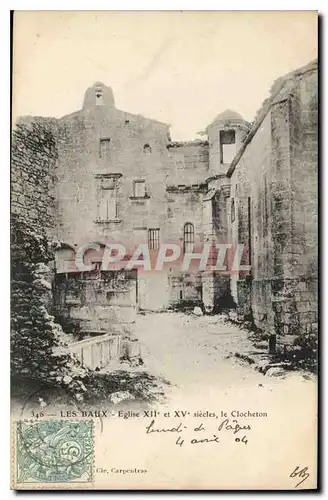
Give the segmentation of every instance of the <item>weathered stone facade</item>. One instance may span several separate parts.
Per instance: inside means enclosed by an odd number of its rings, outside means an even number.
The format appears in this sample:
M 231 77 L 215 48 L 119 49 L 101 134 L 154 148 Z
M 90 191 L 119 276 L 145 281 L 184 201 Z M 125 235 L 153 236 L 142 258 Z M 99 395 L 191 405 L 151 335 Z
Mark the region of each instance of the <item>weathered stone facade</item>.
M 113 241 L 124 244 L 129 257 L 137 244 L 178 243 L 185 252 L 188 243 L 195 250 L 205 244 L 230 244 L 234 250 L 239 243 L 247 247 L 241 263 L 250 266 L 250 272 L 207 270 L 203 272 L 182 272 L 173 267 L 160 272 L 137 270 L 136 293 L 130 305 L 136 308 L 158 310 L 187 303 L 200 304 L 209 312 L 235 307 L 239 316 L 252 320 L 258 328 L 287 342 L 290 336 L 315 333 L 317 329 L 317 200 L 317 63 L 311 63 L 276 82 L 252 125 L 232 110 L 223 112 L 206 128 L 202 140 L 175 142 L 171 140 L 167 124 L 116 109 L 112 90 L 99 82 L 86 91 L 83 109 L 59 119 L 47 120 L 51 126 L 56 157 L 44 158 L 37 151 L 33 155 L 48 166 L 40 186 L 29 187 L 35 176 L 36 161 L 32 170 L 13 169 L 13 212 L 31 189 L 32 199 L 27 198 L 18 210 L 45 223 L 61 244 L 56 257 L 57 307 L 61 313 L 74 319 L 74 310 L 105 305 L 111 307 L 112 296 L 105 300 L 104 274 L 96 283 L 102 297 L 98 305 L 95 293 L 89 301 L 84 298 L 89 285 L 85 276 L 74 276 L 75 251 L 83 245 L 94 241 L 102 246 Z M 68 305 L 72 282 L 76 280 L 82 290 L 79 304 Z M 93 263 L 101 262 L 101 252 L 95 252 L 89 259 Z M 43 201 L 36 196 L 50 197 L 46 203 L 55 210 L 44 209 Z
M 235 203 L 236 217 L 229 227 L 232 241 L 250 241 L 250 254 L 251 274 L 247 279 L 232 274 L 231 283 L 232 294 L 243 313 L 250 314 L 256 326 L 269 333 L 279 335 L 278 340 L 287 343 L 291 341 L 290 335 L 317 333 L 317 222 L 317 162 L 318 142 L 317 129 L 317 64 L 312 64 L 276 82 L 272 89 L 271 97 L 264 105 L 246 141 L 241 155 L 233 163 L 228 172 L 231 183 L 231 198 Z

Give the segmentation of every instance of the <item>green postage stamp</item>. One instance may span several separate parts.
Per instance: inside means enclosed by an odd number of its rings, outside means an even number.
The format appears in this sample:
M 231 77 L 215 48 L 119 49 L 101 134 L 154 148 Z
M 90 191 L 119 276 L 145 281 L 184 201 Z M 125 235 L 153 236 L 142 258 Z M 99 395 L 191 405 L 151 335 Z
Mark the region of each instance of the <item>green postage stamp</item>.
M 15 423 L 16 443 L 16 484 L 33 483 L 68 483 L 72 482 L 91 483 L 93 479 L 94 443 L 93 438 L 93 421 L 85 421 L 45 420 L 33 423 L 26 423 L 19 421 Z

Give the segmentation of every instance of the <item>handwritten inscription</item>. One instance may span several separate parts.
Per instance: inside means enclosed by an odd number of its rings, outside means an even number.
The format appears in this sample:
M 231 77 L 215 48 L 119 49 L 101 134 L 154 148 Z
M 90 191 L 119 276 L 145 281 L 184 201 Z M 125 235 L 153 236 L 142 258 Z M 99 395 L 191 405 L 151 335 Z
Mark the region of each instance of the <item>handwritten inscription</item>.
M 227 418 L 216 425 L 210 434 L 203 422 L 195 427 L 191 427 L 189 428 L 180 421 L 178 424 L 171 427 L 166 427 L 158 426 L 154 418 L 145 428 L 146 434 L 156 434 L 160 433 L 175 434 L 180 434 L 176 439 L 175 444 L 181 447 L 186 443 L 189 443 L 193 445 L 213 443 L 218 444 L 220 443 L 220 435 L 226 434 L 233 437 L 236 443 L 242 443 L 246 445 L 248 442 L 248 432 L 252 430 L 250 424 L 242 424 L 235 419 L 231 420 Z M 191 435 L 187 436 L 187 432 L 189 435 L 191 431 Z
M 179 425 L 171 428 L 156 428 L 155 425 L 155 420 L 152 420 L 150 424 L 147 426 L 146 427 L 146 434 L 152 433 L 171 432 L 182 432 L 182 424 L 180 421 Z M 184 426 L 185 428 L 187 427 L 185 426 Z
M 308 479 L 310 475 L 307 471 L 308 471 L 308 467 L 304 467 L 302 470 L 300 467 L 301 466 L 297 466 L 292 472 L 289 477 L 294 478 L 300 478 L 301 480 L 295 486 L 296 489 L 299 486 Z
M 251 430 L 251 426 L 249 425 L 245 425 L 243 426 L 239 425 L 238 421 L 236 420 L 234 420 L 230 421 L 229 419 L 225 419 L 219 426 L 218 429 L 219 431 L 223 430 L 223 429 L 232 431 L 234 435 L 240 431 L 245 430 Z

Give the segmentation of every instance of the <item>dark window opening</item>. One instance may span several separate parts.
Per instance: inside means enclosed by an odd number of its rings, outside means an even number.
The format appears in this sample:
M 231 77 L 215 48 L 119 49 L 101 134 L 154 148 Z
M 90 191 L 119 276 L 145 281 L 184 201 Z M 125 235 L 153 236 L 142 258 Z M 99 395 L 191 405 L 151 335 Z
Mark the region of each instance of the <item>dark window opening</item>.
M 159 237 L 159 232 L 160 230 L 156 228 L 157 229 L 149 229 L 148 232 L 148 246 L 150 250 L 157 250 L 159 247 L 160 240 Z
M 236 149 L 235 132 L 234 130 L 224 130 L 219 132 L 220 155 L 220 163 L 225 164 L 230 164 L 232 161 L 236 153 Z
M 103 90 L 99 88 L 100 89 L 96 89 L 95 93 L 96 97 L 96 105 L 99 106 L 104 105 Z
M 96 262 L 92 262 L 93 268 L 96 271 L 100 271 L 101 269 L 102 264 L 101 260 L 100 262 L 98 261 L 94 261 Z
M 263 231 L 263 235 L 266 236 L 268 235 L 269 213 L 268 202 L 268 192 L 267 179 L 265 175 L 264 178 L 264 218 Z
M 184 291 L 180 290 L 179 295 L 180 300 L 184 299 L 183 298 L 183 292 Z
M 231 200 L 231 222 L 234 222 L 235 220 L 235 200 L 233 197 Z
M 251 260 L 252 248 L 252 230 L 251 211 L 251 199 L 252 198 L 248 197 L 248 263 L 251 267 Z
M 109 304 L 114 296 L 115 296 L 115 292 L 113 291 L 109 291 L 107 292 L 106 293 L 106 299 Z
M 184 253 L 192 253 L 194 249 L 194 227 L 192 223 L 186 223 L 184 226 L 184 233 L 183 237 L 184 247 Z

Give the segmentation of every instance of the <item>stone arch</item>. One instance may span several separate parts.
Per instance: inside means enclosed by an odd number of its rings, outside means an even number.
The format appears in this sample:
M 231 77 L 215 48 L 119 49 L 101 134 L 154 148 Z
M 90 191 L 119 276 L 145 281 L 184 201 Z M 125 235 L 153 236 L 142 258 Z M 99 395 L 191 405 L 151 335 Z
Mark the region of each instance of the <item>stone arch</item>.
M 195 239 L 195 228 L 193 223 L 191 222 L 187 222 L 184 224 L 183 231 L 183 249 L 184 253 L 191 253 L 194 251 Z

